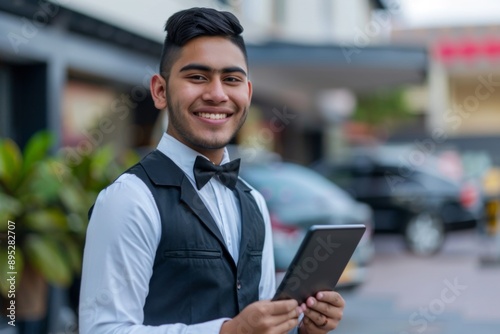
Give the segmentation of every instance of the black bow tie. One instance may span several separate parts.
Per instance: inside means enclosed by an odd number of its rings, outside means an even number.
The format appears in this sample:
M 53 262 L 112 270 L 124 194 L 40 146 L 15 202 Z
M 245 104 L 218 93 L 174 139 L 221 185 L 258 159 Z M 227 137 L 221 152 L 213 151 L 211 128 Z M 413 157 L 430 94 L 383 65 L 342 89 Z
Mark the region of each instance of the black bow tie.
M 197 189 L 199 190 L 215 175 L 217 175 L 221 183 L 222 183 L 226 186 L 232 190 L 234 190 L 237 182 L 240 163 L 240 159 L 236 159 L 228 163 L 219 166 L 215 165 L 211 162 L 205 158 L 201 156 L 197 156 L 195 161 L 193 170 L 196 182 Z

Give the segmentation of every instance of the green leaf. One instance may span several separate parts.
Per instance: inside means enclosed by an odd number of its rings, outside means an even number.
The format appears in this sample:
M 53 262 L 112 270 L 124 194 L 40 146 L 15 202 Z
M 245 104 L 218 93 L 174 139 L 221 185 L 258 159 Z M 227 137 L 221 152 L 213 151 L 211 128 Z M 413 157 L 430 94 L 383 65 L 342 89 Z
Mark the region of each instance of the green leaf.
M 135 164 L 140 160 L 140 156 L 135 152 L 132 150 L 127 150 L 123 155 L 121 161 L 124 168 L 124 170 L 130 167 Z
M 29 172 L 26 175 L 18 189 L 17 194 L 19 198 L 25 201 L 37 203 L 37 206 L 43 206 L 52 205 L 58 198 L 60 188 L 65 187 L 65 176 L 58 174 L 54 169 L 53 159 L 47 159 L 40 162 Z
M 71 265 L 64 255 L 56 239 L 51 236 L 44 236 L 31 234 L 25 240 L 24 248 L 26 253 L 26 256 L 35 269 L 41 272 L 44 277 L 48 282 L 65 287 L 71 283 L 72 279 L 72 274 Z
M 8 195 L 4 193 L 0 192 L 0 232 L 3 232 L 7 230 L 7 222 L 9 219 L 12 220 L 21 213 L 22 209 L 22 205 L 20 201 L 15 198 Z
M 80 236 L 83 237 L 85 236 L 87 227 L 87 222 L 88 210 L 87 210 L 83 213 L 78 214 L 76 213 L 72 213 L 68 214 L 67 218 L 68 220 L 68 230 L 71 232 L 75 233 Z
M 83 187 L 87 187 L 89 182 L 90 172 L 90 158 L 87 156 L 80 156 L 77 163 L 69 163 L 62 165 L 65 167 L 58 169 L 63 170 L 68 170 L 79 180 Z M 71 161 L 67 157 L 67 152 L 70 152 L 70 149 L 61 149 L 58 154 L 62 161 L 66 162 Z
M 23 171 L 25 172 L 29 170 L 38 162 L 46 159 L 50 149 L 54 142 L 54 136 L 50 132 L 46 131 L 40 131 L 33 135 L 28 142 L 25 147 L 24 152 L 24 158 Z
M 61 201 L 69 212 L 81 213 L 83 214 L 88 211 L 88 210 L 91 205 L 87 192 L 76 182 L 67 181 L 64 186 L 59 188 L 58 193 Z
M 403 91 L 398 88 L 397 89 L 383 90 L 377 91 L 367 94 L 361 94 L 357 96 L 357 100 L 356 109 L 353 115 L 354 120 L 376 126 L 383 126 L 410 119 L 414 116 L 411 112 L 410 108 L 404 97 Z
M 8 190 L 13 191 L 19 180 L 21 175 L 22 157 L 19 148 L 15 142 L 8 138 L 0 142 L 0 179 L 4 184 Z
M 2 243 L 0 243 L 0 293 L 5 297 L 7 297 L 10 287 L 10 283 L 6 280 L 12 277 L 11 272 L 15 272 L 15 278 L 16 290 L 17 292 L 17 287 L 20 281 L 24 265 L 24 260 L 21 251 L 17 248 L 8 248 L 7 239 L 4 239 Z M 9 263 L 8 252 L 12 252 L 10 255 L 15 257 L 14 262 L 14 268 L 9 268 Z
M 40 232 L 67 232 L 68 230 L 66 217 L 64 213 L 56 208 L 46 209 L 38 210 L 34 212 L 27 214 L 25 218 L 25 228 L 28 230 Z
M 4 140 L 0 140 L 0 180 L 3 180 L 5 176 L 8 172 L 8 170 L 6 158 L 6 148 L 5 148 L 7 141 L 7 139 L 2 139 Z
M 57 178 L 58 181 L 62 182 L 71 175 L 71 170 L 69 166 L 65 164 L 64 165 L 64 160 L 60 157 L 54 157 L 56 158 L 48 159 L 46 162 L 46 168 L 49 170 L 53 177 Z
M 91 175 L 93 179 L 99 180 L 106 176 L 110 172 L 110 168 L 113 162 L 115 155 L 111 146 L 107 145 L 100 148 L 95 151 L 91 158 Z
M 64 240 L 65 252 L 65 253 L 72 268 L 74 273 L 80 274 L 82 265 L 82 259 L 83 249 L 80 249 L 74 241 L 68 238 Z

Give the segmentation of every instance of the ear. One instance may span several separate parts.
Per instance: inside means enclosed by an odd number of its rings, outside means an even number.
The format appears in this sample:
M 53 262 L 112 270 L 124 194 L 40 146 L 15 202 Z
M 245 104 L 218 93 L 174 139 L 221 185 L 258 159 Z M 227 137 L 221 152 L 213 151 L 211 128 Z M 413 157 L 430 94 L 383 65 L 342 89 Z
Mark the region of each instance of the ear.
M 248 83 L 248 98 L 249 102 L 251 102 L 253 91 L 252 85 L 251 81 L 248 80 L 247 85 Z
M 154 74 L 151 79 L 150 84 L 150 89 L 153 101 L 157 109 L 162 110 L 167 107 L 166 92 L 166 82 L 164 78 L 158 74 Z

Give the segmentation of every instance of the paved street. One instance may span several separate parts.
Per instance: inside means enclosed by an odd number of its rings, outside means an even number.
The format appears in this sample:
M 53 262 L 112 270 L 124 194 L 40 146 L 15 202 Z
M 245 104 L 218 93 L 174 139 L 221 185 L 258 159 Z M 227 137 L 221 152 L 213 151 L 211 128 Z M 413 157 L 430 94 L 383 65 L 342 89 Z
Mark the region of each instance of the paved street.
M 493 246 L 493 242 L 480 237 L 473 231 L 450 233 L 442 253 L 430 258 L 419 258 L 406 253 L 400 236 L 375 235 L 376 256 L 370 267 L 368 281 L 360 288 L 352 292 L 342 292 L 347 304 L 341 326 L 333 333 L 366 334 L 411 334 L 415 333 L 442 334 L 500 334 L 500 265 L 484 265 L 481 261 Z

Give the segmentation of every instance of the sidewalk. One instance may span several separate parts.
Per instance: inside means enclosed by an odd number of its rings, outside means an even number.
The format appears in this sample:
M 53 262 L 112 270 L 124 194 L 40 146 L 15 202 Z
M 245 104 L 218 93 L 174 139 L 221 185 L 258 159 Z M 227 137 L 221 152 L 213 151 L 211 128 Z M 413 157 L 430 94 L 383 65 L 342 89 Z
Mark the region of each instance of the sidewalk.
M 415 257 L 405 251 L 401 240 L 396 236 L 379 236 L 375 237 L 376 249 L 376 256 L 369 269 L 369 278 L 360 288 L 352 292 L 340 292 L 346 301 L 344 317 L 338 329 L 331 333 L 342 334 L 413 334 L 417 333 L 432 334 L 500 334 L 500 266 L 485 266 L 480 260 L 489 245 L 472 230 L 450 234 L 441 253 L 429 258 Z
M 330 332 L 333 334 L 412 334 L 416 333 L 435 334 L 500 334 L 500 320 L 497 322 L 472 321 L 463 319 L 462 315 L 456 312 L 446 312 L 438 316 L 432 321 L 426 321 L 424 317 L 414 317 L 413 325 L 410 320 L 411 313 L 398 311 L 392 301 L 387 298 L 361 297 L 353 293 L 343 293 L 343 296 L 346 301 L 346 307 L 343 319 L 337 330 Z

